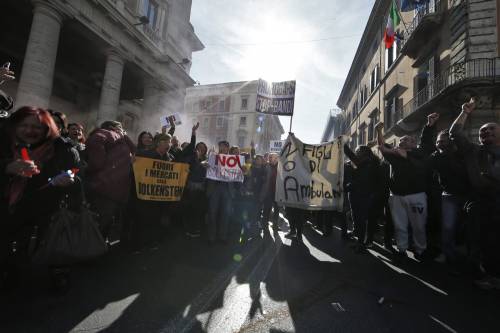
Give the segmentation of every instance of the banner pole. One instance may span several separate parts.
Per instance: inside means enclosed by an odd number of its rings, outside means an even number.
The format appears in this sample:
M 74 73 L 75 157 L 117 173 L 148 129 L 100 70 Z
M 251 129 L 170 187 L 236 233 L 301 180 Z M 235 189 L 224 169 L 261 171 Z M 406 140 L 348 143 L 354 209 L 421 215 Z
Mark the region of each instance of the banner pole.
M 289 132 L 290 134 L 292 131 L 293 116 L 293 113 L 290 117 Z

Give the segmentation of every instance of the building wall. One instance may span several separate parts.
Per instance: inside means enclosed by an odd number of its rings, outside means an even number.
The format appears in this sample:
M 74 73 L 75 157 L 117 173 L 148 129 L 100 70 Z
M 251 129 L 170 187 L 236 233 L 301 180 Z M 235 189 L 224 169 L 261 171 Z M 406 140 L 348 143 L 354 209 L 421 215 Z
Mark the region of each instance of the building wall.
M 184 111 L 184 117 L 192 122 L 200 121 L 199 139 L 214 147 L 221 140 L 227 140 L 232 145 L 236 145 L 248 150 L 252 141 L 256 144 L 257 152 L 266 152 L 269 148 L 269 140 L 280 139 L 284 131 L 277 116 L 266 115 L 255 112 L 257 81 L 247 81 L 243 82 L 225 83 L 197 86 L 187 89 Z M 225 108 L 220 107 L 222 101 Z M 242 103 L 246 99 L 246 106 Z M 245 121 L 240 120 L 245 116 Z M 222 126 L 217 126 L 217 121 Z
M 166 113 L 183 111 L 185 88 L 195 83 L 189 75 L 191 53 L 204 48 L 190 23 L 191 0 L 155 0 L 157 21 L 137 26 L 139 15 L 151 15 L 143 11 L 148 0 L 93 0 L 70 1 L 42 0 L 4 0 L 2 4 L 4 10 L 16 13 L 16 18 L 1 20 L 0 27 L 3 31 L 9 31 L 16 43 L 5 43 L 0 49 L 0 55 L 12 61 L 17 77 L 16 81 L 3 86 L 14 98 L 17 107 L 28 104 L 51 108 L 66 113 L 70 122 L 81 122 L 89 131 L 104 119 L 123 120 L 129 133 L 134 135 L 141 130 L 158 131 L 159 116 Z M 31 30 L 14 28 L 20 25 L 35 27 Z

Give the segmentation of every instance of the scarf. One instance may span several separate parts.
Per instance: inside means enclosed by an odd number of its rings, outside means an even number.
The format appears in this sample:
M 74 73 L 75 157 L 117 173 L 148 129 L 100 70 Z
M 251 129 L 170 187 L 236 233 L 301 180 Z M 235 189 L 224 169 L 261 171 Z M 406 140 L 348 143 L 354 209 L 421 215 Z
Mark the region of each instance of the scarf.
M 28 151 L 29 155 L 39 170 L 43 169 L 45 163 L 51 159 L 54 155 L 55 150 L 54 147 L 54 140 L 49 140 Z M 30 178 L 19 176 L 14 176 L 11 181 L 7 189 L 7 195 L 10 209 L 22 198 L 22 197 L 29 179 Z M 21 148 L 18 144 L 12 147 L 13 155 L 13 160 L 22 159 L 21 154 Z

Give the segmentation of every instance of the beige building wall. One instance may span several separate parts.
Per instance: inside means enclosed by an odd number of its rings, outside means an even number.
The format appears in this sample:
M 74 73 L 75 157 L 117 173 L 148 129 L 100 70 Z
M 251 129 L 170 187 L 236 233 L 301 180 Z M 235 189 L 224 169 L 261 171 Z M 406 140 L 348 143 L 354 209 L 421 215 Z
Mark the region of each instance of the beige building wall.
M 383 34 L 392 0 L 376 0 L 337 104 L 341 108 L 347 135 L 351 137 L 351 147 L 361 144 L 374 145 L 369 127 L 379 120 L 385 123 L 385 137 L 387 142 L 397 144 L 400 136 L 408 134 L 418 136 L 426 121 L 427 114 L 438 112 L 441 117 L 437 127 L 441 129 L 449 127 L 459 111 L 462 103 L 474 95 L 479 102 L 478 109 L 469 121 L 467 128 L 471 137 L 476 137 L 479 126 L 488 121 L 500 121 L 500 103 L 496 97 L 499 93 L 500 63 L 496 58 L 498 54 L 498 29 L 497 24 L 498 0 L 431 0 L 425 10 L 401 13 L 403 19 L 396 29 L 402 37 L 398 42 L 394 62 L 388 67 L 389 56 L 383 41 Z M 372 72 L 378 65 L 380 69 L 376 87 L 372 89 Z
M 200 121 L 200 129 L 198 133 L 199 140 L 203 141 L 211 146 L 215 146 L 219 140 L 227 140 L 231 144 L 249 151 L 252 140 L 255 144 L 257 152 L 264 153 L 269 150 L 269 140 L 280 140 L 284 130 L 277 116 L 261 114 L 255 111 L 257 86 L 257 81 L 244 81 L 196 86 L 187 89 L 184 107 L 184 117 L 192 122 Z

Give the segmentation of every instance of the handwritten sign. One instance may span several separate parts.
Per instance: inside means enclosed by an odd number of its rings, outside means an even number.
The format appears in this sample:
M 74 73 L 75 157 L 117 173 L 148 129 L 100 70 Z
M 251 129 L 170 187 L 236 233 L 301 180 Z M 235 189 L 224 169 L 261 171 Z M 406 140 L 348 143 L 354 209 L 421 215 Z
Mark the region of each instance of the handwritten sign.
M 343 179 L 343 139 L 338 139 L 332 142 L 315 145 L 303 143 L 291 133 L 286 140 L 280 154 L 276 187 L 276 201 L 285 206 L 311 210 L 328 210 L 343 211 L 343 193 L 341 188 Z
M 240 155 L 236 155 L 214 154 L 215 153 L 209 155 L 208 163 L 209 165 L 206 176 L 208 180 L 209 179 L 225 182 L 244 182 L 244 177 L 242 167 L 245 163 L 244 156 Z
M 272 153 L 280 153 L 282 149 L 284 141 L 280 140 L 270 140 L 270 150 L 268 150 Z
M 181 117 L 179 113 L 175 113 L 175 114 L 167 116 L 162 116 L 160 120 L 161 122 L 161 126 L 164 127 L 171 127 L 174 123 L 176 127 L 177 126 L 182 124 Z
M 158 201 L 180 201 L 182 196 L 189 172 L 189 165 L 185 163 L 176 163 L 141 157 L 136 157 L 133 167 L 135 179 L 137 196 L 139 200 Z

